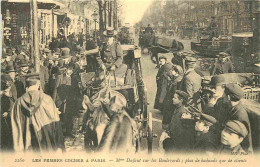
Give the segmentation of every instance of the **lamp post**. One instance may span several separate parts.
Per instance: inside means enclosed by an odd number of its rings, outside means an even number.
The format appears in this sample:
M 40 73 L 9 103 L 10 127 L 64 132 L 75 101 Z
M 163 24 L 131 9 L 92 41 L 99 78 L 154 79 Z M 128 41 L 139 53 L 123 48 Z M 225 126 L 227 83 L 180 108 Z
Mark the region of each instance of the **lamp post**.
M 98 15 L 95 10 L 94 12 L 91 16 L 95 23 L 95 29 L 94 38 L 96 42 L 96 24 L 98 17 Z

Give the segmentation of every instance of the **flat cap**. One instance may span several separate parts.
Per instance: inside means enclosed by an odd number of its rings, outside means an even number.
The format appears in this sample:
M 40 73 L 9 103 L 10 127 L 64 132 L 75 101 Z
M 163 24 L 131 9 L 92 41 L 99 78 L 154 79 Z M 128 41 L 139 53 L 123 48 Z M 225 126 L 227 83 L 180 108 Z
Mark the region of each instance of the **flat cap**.
M 176 90 L 175 93 L 182 97 L 184 100 L 184 101 L 188 101 L 189 97 L 189 96 L 186 92 L 178 90 Z
M 216 85 L 216 86 L 225 84 L 227 82 L 225 77 L 222 75 L 216 75 L 212 77 L 210 82 L 209 85 Z
M 231 84 L 227 84 L 225 87 L 228 95 L 232 96 L 237 99 L 239 100 L 243 98 L 244 93 L 242 89 L 238 84 L 230 83 Z
M 35 72 L 31 72 L 33 73 L 28 73 L 30 74 L 25 75 L 25 77 L 27 81 L 30 80 L 40 80 L 40 74 Z
M 241 122 L 237 120 L 231 120 L 227 122 L 225 126 L 225 128 L 226 128 L 240 136 L 244 138 L 248 135 L 248 130 L 245 125 Z
M 167 59 L 165 55 L 160 55 L 159 58 L 159 60 L 163 59 L 167 60 Z
M 186 56 L 185 58 L 185 62 L 197 62 L 197 59 L 194 57 L 190 56 Z
M 217 121 L 215 118 L 209 115 L 202 113 L 200 117 L 200 120 L 203 120 L 206 124 L 211 125 L 215 124 Z

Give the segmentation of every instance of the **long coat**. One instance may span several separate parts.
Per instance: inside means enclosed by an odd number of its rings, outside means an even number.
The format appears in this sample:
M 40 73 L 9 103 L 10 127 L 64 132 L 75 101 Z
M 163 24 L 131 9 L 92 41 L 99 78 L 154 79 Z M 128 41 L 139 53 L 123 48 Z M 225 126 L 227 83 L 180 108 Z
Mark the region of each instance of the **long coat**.
M 25 78 L 22 74 L 19 73 L 14 83 L 16 87 L 17 92 L 17 96 L 18 98 L 22 96 L 25 92 L 26 87 Z
M 186 112 L 184 106 L 179 106 L 181 107 L 177 107 L 173 112 L 173 113 L 170 125 L 169 124 L 170 137 L 173 139 L 174 143 L 173 149 L 176 151 L 186 152 L 187 151 L 191 151 L 195 142 L 195 134 L 196 136 L 195 127 L 195 121 L 192 119 L 181 119 L 182 114 Z
M 194 145 L 194 152 L 203 153 L 201 154 L 206 154 L 207 152 L 211 152 L 216 153 L 218 149 L 220 142 L 221 141 L 217 138 L 217 134 L 213 131 L 210 128 L 209 132 L 205 133 L 206 134 L 201 134 L 197 133 L 196 137 L 196 141 Z
M 229 120 L 230 112 L 232 108 L 230 101 L 229 101 L 227 96 L 224 93 L 223 97 L 219 98 L 214 106 L 211 104 L 207 104 L 203 110 L 203 113 L 207 114 L 213 117 L 217 120 L 217 123 L 215 125 L 217 137 L 219 140 L 220 142 L 220 136 L 221 132 L 223 129 L 223 125 Z
M 202 79 L 200 75 L 196 72 L 194 71 L 196 70 L 190 70 L 192 71 L 187 71 L 185 75 L 184 73 L 183 80 L 181 82 L 181 90 L 187 93 L 191 99 L 191 105 L 192 105 L 197 108 L 199 108 L 200 94 L 201 85 Z
M 163 111 L 163 103 L 167 93 L 167 90 L 169 82 L 167 75 L 167 74 L 172 68 L 173 64 L 169 62 L 168 62 L 160 67 L 156 76 L 157 90 L 154 104 L 154 108 Z
M 114 65 L 118 68 L 123 62 L 123 51 L 119 43 L 115 41 L 110 45 L 106 44 L 107 43 L 102 44 L 100 48 L 101 50 L 101 57 L 98 57 L 98 60 L 99 64 L 103 64 L 104 63 L 107 68 L 112 67 L 110 66 Z
M 51 97 L 45 94 L 41 91 L 36 90 L 32 90 L 27 92 L 21 97 L 17 101 L 14 106 L 11 112 L 12 134 L 13 134 L 14 150 L 17 151 L 54 151 L 59 148 L 64 149 L 64 144 L 63 137 L 58 111 Z
M 1 122 L 1 150 L 8 150 L 13 149 L 12 129 L 11 126 L 11 116 L 10 118 L 11 111 L 15 102 L 17 99 L 17 95 L 12 92 L 14 91 L 10 90 L 10 97 L 6 96 L 7 95 L 2 95 L 1 98 L 1 118 L 0 116 Z M 3 112 L 4 113 L 7 112 L 8 114 L 6 118 L 2 117 Z M 15 88 L 14 86 L 13 88 Z

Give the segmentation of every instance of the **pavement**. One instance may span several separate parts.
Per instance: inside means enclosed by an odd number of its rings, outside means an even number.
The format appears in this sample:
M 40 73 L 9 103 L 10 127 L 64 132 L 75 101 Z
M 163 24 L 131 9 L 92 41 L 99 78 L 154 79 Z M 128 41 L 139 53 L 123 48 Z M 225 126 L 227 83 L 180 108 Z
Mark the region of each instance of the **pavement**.
M 159 146 L 159 140 L 162 133 L 163 132 L 162 127 L 162 113 L 158 110 L 153 108 L 156 94 L 156 76 L 159 68 L 155 68 L 157 64 L 152 63 L 151 59 L 149 54 L 142 54 L 141 62 L 142 64 L 143 79 L 145 84 L 146 84 L 148 95 L 148 103 L 149 103 L 148 107 L 148 111 L 152 113 L 153 119 L 153 133 L 157 135 L 157 138 L 154 138 L 153 143 L 153 152 L 155 152 L 160 151 Z M 190 44 L 191 40 L 182 40 L 176 39 L 181 42 L 182 42 L 186 51 L 191 51 Z M 147 150 L 147 142 L 146 140 L 142 140 L 141 147 L 143 151 Z M 173 58 L 169 55 L 166 56 L 169 61 Z

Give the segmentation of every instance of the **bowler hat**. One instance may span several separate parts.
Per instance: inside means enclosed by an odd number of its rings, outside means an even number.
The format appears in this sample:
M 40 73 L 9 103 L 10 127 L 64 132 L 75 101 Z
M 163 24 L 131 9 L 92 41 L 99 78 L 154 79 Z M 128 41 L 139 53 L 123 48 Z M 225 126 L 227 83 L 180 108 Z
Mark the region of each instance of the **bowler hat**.
M 55 54 L 60 53 L 60 49 L 59 48 L 55 48 L 54 51 L 54 53 L 57 53 Z
M 117 31 L 115 31 L 113 27 L 107 27 L 107 28 L 103 33 L 104 36 L 112 37 L 116 35 L 117 35 Z
M 61 51 L 62 49 L 61 54 L 62 58 L 66 58 L 70 57 L 70 49 L 68 48 L 62 48 Z
M 189 96 L 186 92 L 178 90 L 176 90 L 175 93 L 182 97 L 185 102 L 188 101 L 189 97 Z
M 237 120 L 231 120 L 227 122 L 225 126 L 225 128 L 230 130 L 231 131 L 244 138 L 248 135 L 248 128 L 241 122 Z
M 238 100 L 242 99 L 244 94 L 243 90 L 242 89 L 238 84 L 231 83 L 226 85 L 225 86 L 227 94 L 233 97 Z
M 23 59 L 19 61 L 18 64 L 19 67 L 24 67 L 29 66 L 29 63 L 24 59 Z

